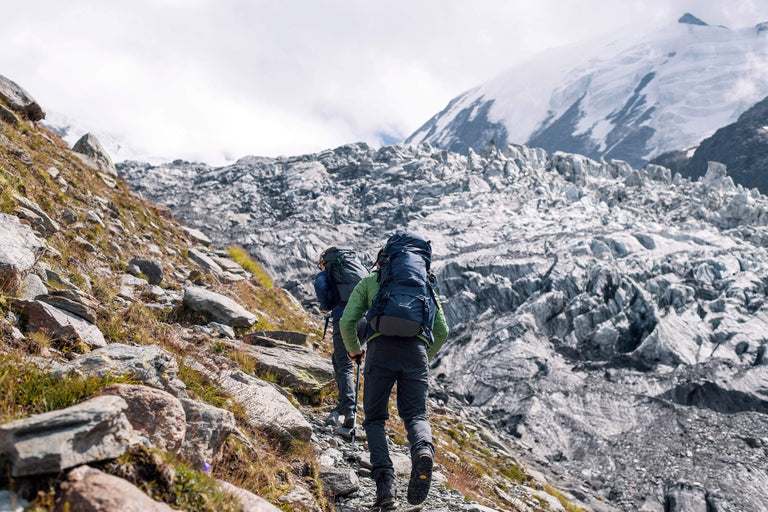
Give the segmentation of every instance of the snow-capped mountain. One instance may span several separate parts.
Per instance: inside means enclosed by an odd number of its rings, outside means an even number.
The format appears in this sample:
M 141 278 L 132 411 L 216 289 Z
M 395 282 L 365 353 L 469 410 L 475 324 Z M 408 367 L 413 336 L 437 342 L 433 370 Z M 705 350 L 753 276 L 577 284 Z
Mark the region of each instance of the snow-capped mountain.
M 709 161 L 715 161 L 725 164 L 735 183 L 740 184 L 747 188 L 757 188 L 764 194 L 768 194 L 768 96 L 742 114 L 737 121 L 716 131 L 714 135 L 702 141 L 694 151 L 677 151 L 666 153 L 653 160 L 654 163 L 667 167 L 674 172 L 680 172 L 682 176 L 697 178 L 705 174 Z
M 238 242 L 259 258 L 279 282 L 311 306 L 311 284 L 318 252 L 332 244 L 352 245 L 369 260 L 396 229 L 408 229 L 429 238 L 433 245 L 433 267 L 452 335 L 433 363 L 433 396 L 445 409 L 478 418 L 520 449 L 528 467 L 547 466 L 567 481 L 561 486 L 595 511 L 716 512 L 768 510 L 768 358 L 768 301 L 768 197 L 733 184 L 721 164 L 713 164 L 703 179 L 693 182 L 653 164 L 634 171 L 626 162 L 597 162 L 584 157 L 513 145 L 466 156 L 429 146 L 389 146 L 376 150 L 361 143 L 315 154 L 280 158 L 247 157 L 225 168 L 178 161 L 158 166 L 126 161 L 117 168 L 136 191 L 170 208 L 175 216 L 200 229 L 221 246 Z
M 638 167 L 664 152 L 692 147 L 719 128 L 735 121 L 739 115 L 768 94 L 768 22 L 737 30 L 707 24 L 687 13 L 676 22 L 639 38 L 615 37 L 552 50 L 525 64 L 513 68 L 486 83 L 459 96 L 407 139 L 406 143 L 428 142 L 435 146 L 463 153 L 472 148 L 479 152 L 492 139 L 500 147 L 513 143 L 582 154 L 593 158 L 620 159 Z

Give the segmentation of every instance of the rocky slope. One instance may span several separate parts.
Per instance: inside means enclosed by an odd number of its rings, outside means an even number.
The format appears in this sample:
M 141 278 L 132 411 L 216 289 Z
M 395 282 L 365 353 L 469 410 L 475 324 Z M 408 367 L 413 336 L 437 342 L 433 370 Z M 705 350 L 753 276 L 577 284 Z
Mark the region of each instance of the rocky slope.
M 666 153 L 654 159 L 654 163 L 665 166 L 686 176 L 697 178 L 704 175 L 709 161 L 721 162 L 727 166 L 735 182 L 747 188 L 756 188 L 764 194 L 768 192 L 768 96 L 739 116 L 736 122 L 719 129 L 711 136 L 703 140 L 693 152 L 682 150 Z
M 434 146 L 466 154 L 468 147 L 480 152 L 491 139 L 500 147 L 515 143 L 557 151 L 582 154 L 598 160 L 619 158 L 639 167 L 664 152 L 694 146 L 719 128 L 734 121 L 745 110 L 768 94 L 768 82 L 763 64 L 768 54 L 768 25 L 761 23 L 751 28 L 737 29 L 709 25 L 689 13 L 676 21 L 638 38 L 625 31 L 603 38 L 549 51 L 528 62 L 515 67 L 454 99 L 408 138 L 405 143 L 428 142 Z
M 373 501 L 373 482 L 367 477 L 364 439 L 356 444 L 358 462 L 351 463 L 347 434 L 322 423 L 333 398 L 328 342 L 321 338 L 320 323 L 292 297 L 274 284 L 265 271 L 239 248 L 214 249 L 205 234 L 177 223 L 168 212 L 130 193 L 96 138 L 86 136 L 72 148 L 36 123 L 43 113 L 32 97 L 15 83 L 0 77 L 0 293 L 0 510 L 163 511 L 323 511 L 365 508 Z M 514 449 L 495 437 L 481 421 L 432 399 L 438 453 L 438 482 L 422 510 L 489 511 L 483 504 L 506 510 L 535 511 L 564 510 L 567 498 L 524 472 L 514 461 Z M 402 424 L 392 421 L 392 440 L 400 475 L 410 472 Z
M 766 363 L 768 198 L 735 185 L 721 164 L 712 164 L 704 178 L 693 182 L 653 164 L 637 170 L 622 161 L 597 162 L 581 156 L 511 145 L 465 156 L 428 146 L 372 148 L 356 143 L 313 155 L 277 159 L 249 157 L 223 169 L 181 162 L 155 167 L 134 162 L 119 165 L 120 174 L 141 194 L 169 207 L 175 215 L 206 232 L 218 244 L 238 243 L 248 248 L 299 298 L 310 303 L 308 287 L 319 250 L 333 243 L 351 244 L 371 257 L 395 229 L 410 229 L 432 239 L 438 283 L 453 334 L 433 366 L 438 404 L 482 419 L 527 453 L 529 461 L 553 468 L 570 482 L 570 491 L 595 509 L 702 512 L 767 509 L 765 456 L 768 449 L 768 367 Z

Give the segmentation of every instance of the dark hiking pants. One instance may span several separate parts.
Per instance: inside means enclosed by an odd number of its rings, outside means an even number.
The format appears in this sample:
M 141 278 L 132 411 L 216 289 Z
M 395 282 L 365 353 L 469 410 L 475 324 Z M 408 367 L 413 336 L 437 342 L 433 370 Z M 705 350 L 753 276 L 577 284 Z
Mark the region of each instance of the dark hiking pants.
M 418 338 L 403 338 L 379 336 L 368 343 L 365 360 L 363 404 L 365 415 L 363 426 L 366 431 L 372 467 L 372 478 L 377 481 L 386 476 L 394 478 L 394 469 L 388 450 L 385 423 L 389 416 L 388 405 L 391 389 L 397 383 L 397 412 L 404 422 L 412 455 L 419 448 L 427 446 L 433 451 L 431 431 L 426 415 L 426 403 L 429 371 L 426 344 Z
M 339 402 L 336 408 L 339 414 L 349 418 L 352 414 L 355 406 L 354 369 L 353 363 L 348 357 L 348 353 L 343 342 L 338 322 L 333 323 L 333 341 L 334 349 L 332 358 L 332 362 L 336 381 L 339 393 Z

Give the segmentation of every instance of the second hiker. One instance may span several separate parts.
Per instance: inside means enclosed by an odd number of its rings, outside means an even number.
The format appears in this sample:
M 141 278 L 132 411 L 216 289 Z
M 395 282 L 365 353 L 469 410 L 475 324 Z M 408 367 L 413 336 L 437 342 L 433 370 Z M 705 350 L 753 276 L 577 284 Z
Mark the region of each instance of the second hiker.
M 332 362 L 340 399 L 326 420 L 326 424 L 337 426 L 343 415 L 343 427 L 354 428 L 353 410 L 355 405 L 353 378 L 353 363 L 348 358 L 338 324 L 350 295 L 356 284 L 368 273 L 351 248 L 332 246 L 321 252 L 318 263 L 319 272 L 315 277 L 314 288 L 322 310 L 328 314 L 332 323 L 333 351 Z
M 365 417 L 363 424 L 367 434 L 373 478 L 377 487 L 376 501 L 371 511 L 389 510 L 396 508 L 396 491 L 394 467 L 388 451 L 385 423 L 389 416 L 388 405 L 391 389 L 397 383 L 397 409 L 407 431 L 412 463 L 407 499 L 410 504 L 421 504 L 426 498 L 430 488 L 434 451 L 431 430 L 427 417 L 426 405 L 429 374 L 428 360 L 435 355 L 448 336 L 448 329 L 440 303 L 433 289 L 434 279 L 430 271 L 431 244 L 413 233 L 399 232 L 391 237 L 376 259 L 379 270 L 362 279 L 352 292 L 340 322 L 340 331 L 351 360 L 363 354 L 356 327 L 359 320 L 365 316 L 369 326 L 363 340 L 368 342 L 365 356 L 363 406 Z

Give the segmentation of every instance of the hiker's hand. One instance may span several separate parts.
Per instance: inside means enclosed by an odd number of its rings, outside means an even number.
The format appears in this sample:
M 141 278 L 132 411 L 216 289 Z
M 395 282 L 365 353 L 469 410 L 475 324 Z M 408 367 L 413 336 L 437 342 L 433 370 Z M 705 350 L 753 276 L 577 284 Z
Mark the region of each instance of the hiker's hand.
M 364 358 L 365 352 L 361 349 L 354 353 L 348 353 L 348 357 L 351 361 L 360 363 L 359 362 Z

